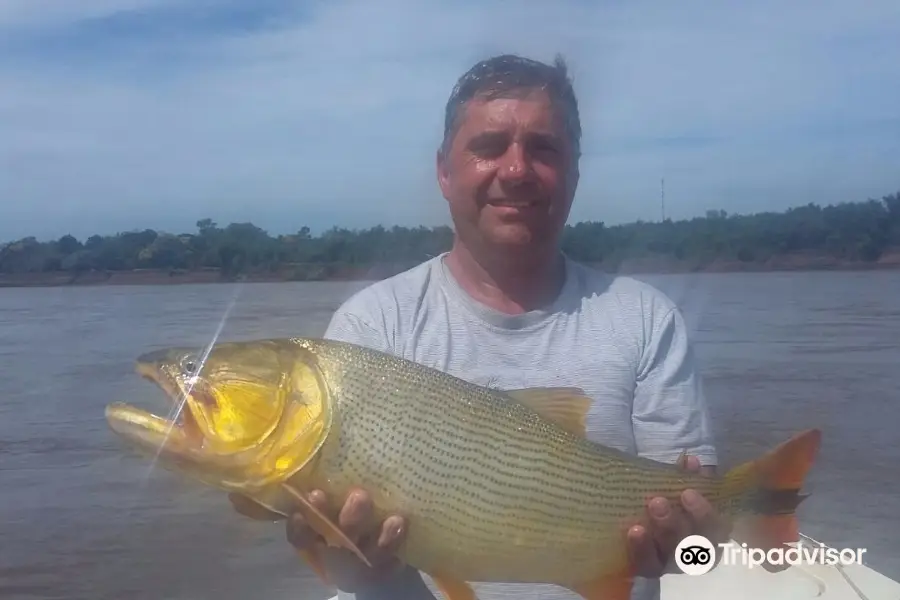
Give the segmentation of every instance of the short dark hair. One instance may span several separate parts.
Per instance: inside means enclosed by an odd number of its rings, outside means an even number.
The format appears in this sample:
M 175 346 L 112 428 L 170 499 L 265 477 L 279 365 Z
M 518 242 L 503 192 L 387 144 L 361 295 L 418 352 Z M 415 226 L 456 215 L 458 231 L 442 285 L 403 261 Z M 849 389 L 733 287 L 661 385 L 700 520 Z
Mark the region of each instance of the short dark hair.
M 510 54 L 496 56 L 479 62 L 458 79 L 446 106 L 443 139 L 440 152 L 446 154 L 459 127 L 466 103 L 476 97 L 488 99 L 515 97 L 540 89 L 547 92 L 554 107 L 558 109 L 564 121 L 566 131 L 574 148 L 576 158 L 580 156 L 581 126 L 576 97 L 564 58 L 558 54 L 552 65 Z

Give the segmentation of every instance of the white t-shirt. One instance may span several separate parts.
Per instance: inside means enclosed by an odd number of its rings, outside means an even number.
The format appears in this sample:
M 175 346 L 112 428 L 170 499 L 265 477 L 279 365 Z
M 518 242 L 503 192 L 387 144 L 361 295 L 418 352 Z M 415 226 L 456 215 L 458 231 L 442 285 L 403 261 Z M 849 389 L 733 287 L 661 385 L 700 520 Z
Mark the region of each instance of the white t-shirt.
M 343 304 L 334 315 L 324 337 L 355 343 L 410 359 L 477 384 L 506 389 L 533 387 L 578 387 L 595 400 L 585 420 L 589 440 L 666 463 L 674 463 L 683 451 L 698 457 L 703 465 L 715 465 L 717 460 L 708 412 L 681 314 L 669 298 L 651 286 L 628 277 L 611 276 L 566 259 L 566 277 L 562 291 L 550 307 L 518 315 L 505 315 L 472 299 L 456 282 L 440 255 L 409 270 L 361 290 Z M 473 584 L 479 600 L 580 600 L 571 592 L 553 585 Z M 659 596 L 658 580 L 636 580 L 633 600 L 648 600 Z M 383 594 L 357 593 L 354 600 L 379 600 Z M 404 600 L 402 591 L 393 588 L 390 595 L 395 600 Z M 355 595 L 341 592 L 340 599 L 353 600 Z M 409 600 L 422 597 L 410 588 Z

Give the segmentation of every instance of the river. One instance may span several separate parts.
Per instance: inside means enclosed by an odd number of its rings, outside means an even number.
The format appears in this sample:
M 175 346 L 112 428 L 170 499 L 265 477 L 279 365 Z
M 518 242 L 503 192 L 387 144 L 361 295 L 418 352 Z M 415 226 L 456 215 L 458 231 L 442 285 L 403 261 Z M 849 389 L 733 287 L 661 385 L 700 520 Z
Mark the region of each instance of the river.
M 209 343 L 233 299 L 237 298 L 221 339 L 322 334 L 332 311 L 363 283 L 284 283 L 243 285 L 115 286 L 0 290 L 0 598 L 231 600 L 248 598 L 317 600 L 329 595 L 287 547 L 282 525 L 254 522 L 234 515 L 224 495 L 170 474 L 125 451 L 103 421 L 103 405 L 118 399 L 160 406 L 160 392 L 133 373 L 133 358 L 147 350 L 172 345 Z M 868 564 L 900 580 L 900 517 L 898 513 L 900 449 L 900 272 L 845 273 L 710 274 L 645 277 L 680 303 L 691 329 L 716 424 L 721 458 L 730 464 L 754 456 L 798 430 L 816 425 L 824 430 L 824 447 L 806 488 L 812 495 L 800 509 L 804 531 L 834 546 L 867 547 Z

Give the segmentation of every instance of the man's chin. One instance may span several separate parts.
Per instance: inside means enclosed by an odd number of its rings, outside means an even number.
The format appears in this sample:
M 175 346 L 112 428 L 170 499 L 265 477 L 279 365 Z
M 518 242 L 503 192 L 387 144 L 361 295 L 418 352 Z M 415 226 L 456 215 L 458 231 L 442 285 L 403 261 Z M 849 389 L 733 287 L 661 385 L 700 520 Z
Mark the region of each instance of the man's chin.
M 507 223 L 495 225 L 486 237 L 494 246 L 505 248 L 522 250 L 539 248 L 546 245 L 549 237 L 544 227 L 538 228 L 523 222 L 517 223 Z

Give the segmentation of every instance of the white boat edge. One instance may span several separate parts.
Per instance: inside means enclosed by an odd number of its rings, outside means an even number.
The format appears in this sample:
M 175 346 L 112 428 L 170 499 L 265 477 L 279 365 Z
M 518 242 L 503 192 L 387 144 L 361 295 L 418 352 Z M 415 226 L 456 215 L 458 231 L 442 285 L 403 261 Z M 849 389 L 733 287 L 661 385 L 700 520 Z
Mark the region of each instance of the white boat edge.
M 810 564 L 790 567 L 778 573 L 771 573 L 760 567 L 753 568 L 742 564 L 725 564 L 721 563 L 702 576 L 691 576 L 682 574 L 666 575 L 661 579 L 661 600 L 761 600 L 805 600 L 814 598 L 824 600 L 900 600 L 900 583 L 863 564 L 836 565 L 826 564 Z M 804 535 L 805 540 L 800 545 L 828 548 L 829 547 Z M 736 549 L 740 546 L 732 540 L 728 545 Z M 337 594 L 328 600 L 339 600 Z

